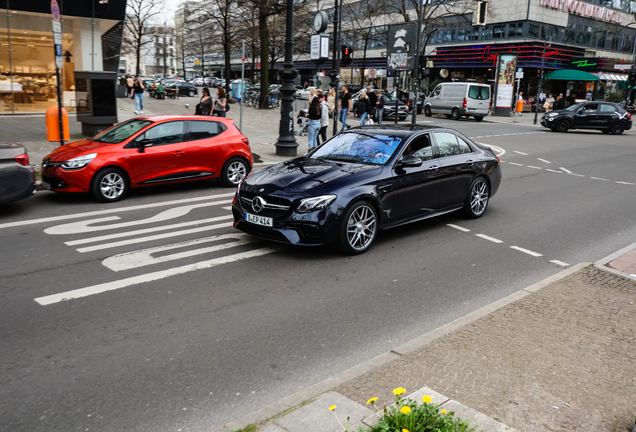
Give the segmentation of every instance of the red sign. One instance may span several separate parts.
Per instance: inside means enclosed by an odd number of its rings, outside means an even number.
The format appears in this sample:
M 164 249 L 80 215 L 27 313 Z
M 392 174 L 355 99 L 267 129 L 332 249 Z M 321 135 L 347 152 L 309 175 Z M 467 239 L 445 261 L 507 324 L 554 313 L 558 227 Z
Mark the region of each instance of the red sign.
M 467 63 L 483 63 L 489 67 L 496 67 L 498 55 L 503 54 L 516 54 L 521 61 L 540 61 L 543 54 L 543 44 L 529 45 L 485 45 L 487 46 L 436 48 L 432 60 L 440 63 L 440 67 L 448 67 L 447 63 L 457 63 L 457 66 Z M 563 61 L 567 61 L 574 56 L 579 55 L 578 50 L 570 49 L 563 47 L 557 48 L 548 48 L 545 52 L 545 62 Z
M 61 11 L 60 10 L 57 0 L 51 0 L 51 11 L 53 18 L 54 21 L 58 21 L 59 23 Z

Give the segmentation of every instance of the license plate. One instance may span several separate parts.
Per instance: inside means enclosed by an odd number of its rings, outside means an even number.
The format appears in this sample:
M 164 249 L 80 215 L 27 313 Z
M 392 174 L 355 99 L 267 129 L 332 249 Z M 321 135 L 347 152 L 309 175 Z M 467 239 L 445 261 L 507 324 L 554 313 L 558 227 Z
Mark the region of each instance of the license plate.
M 46 190 L 52 190 L 51 185 L 51 184 L 44 181 L 42 181 L 41 184 L 42 188 Z
M 273 218 L 254 215 L 249 213 L 245 213 L 245 220 L 250 223 L 263 226 L 272 227 L 273 227 Z

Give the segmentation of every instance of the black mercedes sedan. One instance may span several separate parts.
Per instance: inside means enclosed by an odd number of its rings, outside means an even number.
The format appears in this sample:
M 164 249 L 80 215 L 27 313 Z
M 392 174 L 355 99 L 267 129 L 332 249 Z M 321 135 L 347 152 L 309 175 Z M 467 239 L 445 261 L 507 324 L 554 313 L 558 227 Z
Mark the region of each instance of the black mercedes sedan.
M 557 132 L 566 132 L 570 129 L 591 129 L 599 130 L 606 134 L 612 134 L 619 135 L 632 128 L 632 122 L 631 115 L 618 104 L 607 102 L 582 102 L 573 105 L 563 110 L 548 112 L 541 118 L 541 125 L 545 127 Z
M 468 218 L 480 218 L 486 210 L 490 199 L 498 190 L 502 176 L 499 159 L 490 148 L 478 145 L 462 134 L 451 129 L 428 126 L 371 125 L 353 128 L 339 134 L 304 156 L 275 165 L 252 174 L 239 184 L 232 206 L 235 227 L 249 234 L 270 240 L 297 245 L 335 245 L 348 254 L 362 254 L 371 246 L 379 231 L 462 209 Z

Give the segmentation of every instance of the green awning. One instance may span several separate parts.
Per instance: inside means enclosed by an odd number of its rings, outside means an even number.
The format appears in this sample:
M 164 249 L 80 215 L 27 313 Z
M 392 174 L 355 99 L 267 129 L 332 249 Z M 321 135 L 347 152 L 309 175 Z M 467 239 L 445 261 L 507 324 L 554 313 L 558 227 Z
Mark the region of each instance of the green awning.
M 563 69 L 561 70 L 557 70 L 544 74 L 544 79 L 558 80 L 579 81 L 598 81 L 601 79 L 597 76 L 584 71 L 574 69 Z

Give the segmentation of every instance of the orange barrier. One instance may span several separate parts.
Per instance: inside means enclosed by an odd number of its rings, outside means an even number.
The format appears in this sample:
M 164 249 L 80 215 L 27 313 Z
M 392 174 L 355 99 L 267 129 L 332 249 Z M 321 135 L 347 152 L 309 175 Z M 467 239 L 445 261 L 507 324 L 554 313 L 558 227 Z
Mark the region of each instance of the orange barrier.
M 56 105 L 47 109 L 45 116 L 46 121 L 47 137 L 47 141 L 54 142 L 59 142 L 60 140 L 58 106 Z M 70 137 L 68 115 L 67 111 L 62 107 L 62 117 L 64 132 L 64 141 L 69 141 Z
M 523 100 L 518 100 L 516 104 L 516 111 L 519 112 L 523 112 L 523 107 L 524 103 Z

